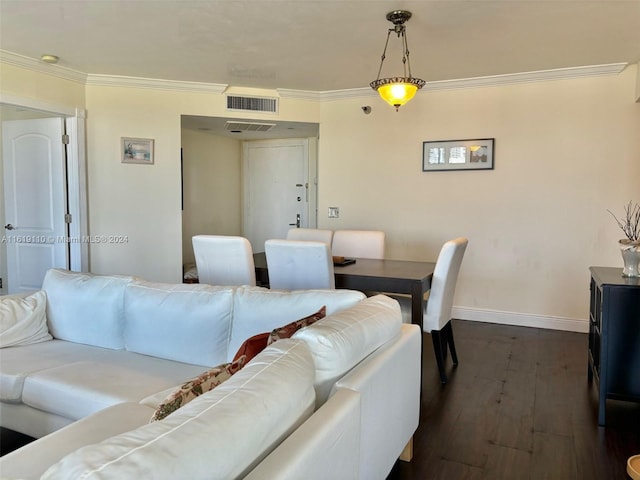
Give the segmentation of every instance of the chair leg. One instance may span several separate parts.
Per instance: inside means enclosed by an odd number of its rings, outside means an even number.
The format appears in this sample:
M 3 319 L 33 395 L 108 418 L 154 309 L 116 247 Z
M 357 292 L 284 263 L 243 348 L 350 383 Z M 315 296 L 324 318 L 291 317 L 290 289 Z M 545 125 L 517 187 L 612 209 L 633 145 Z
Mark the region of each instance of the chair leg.
M 431 333 L 432 341 L 437 364 L 442 384 L 447 384 L 447 378 L 444 367 L 443 344 L 441 337 L 441 331 L 433 330 Z
M 440 336 L 440 340 L 442 352 L 442 357 L 444 361 L 445 365 L 448 355 L 448 338 L 447 333 L 445 329 L 444 329 L 439 332 L 441 332 Z
M 449 321 L 445 327 L 447 331 L 446 336 L 449 348 L 452 357 L 453 365 L 456 366 L 458 365 L 458 360 L 456 351 L 455 347 L 454 338 L 451 321 Z

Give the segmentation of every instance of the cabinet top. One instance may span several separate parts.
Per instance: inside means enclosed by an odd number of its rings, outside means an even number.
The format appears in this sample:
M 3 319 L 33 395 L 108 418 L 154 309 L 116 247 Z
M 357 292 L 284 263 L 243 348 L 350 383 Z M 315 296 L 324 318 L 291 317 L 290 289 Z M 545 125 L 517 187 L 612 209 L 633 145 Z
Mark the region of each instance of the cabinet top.
M 592 266 L 589 269 L 593 277 L 597 283 L 602 285 L 631 286 L 640 286 L 640 278 L 631 278 L 622 276 L 622 268 L 606 267 L 599 267 Z

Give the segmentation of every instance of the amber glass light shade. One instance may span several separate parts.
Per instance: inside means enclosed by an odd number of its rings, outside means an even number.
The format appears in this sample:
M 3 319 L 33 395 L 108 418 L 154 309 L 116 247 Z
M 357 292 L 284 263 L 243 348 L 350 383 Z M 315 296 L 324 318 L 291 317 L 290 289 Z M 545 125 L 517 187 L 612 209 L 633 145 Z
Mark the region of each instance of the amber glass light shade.
M 412 99 L 417 91 L 417 87 L 415 85 L 402 83 L 393 83 L 381 86 L 377 89 L 382 99 L 397 109 Z
M 416 93 L 425 83 L 423 80 L 410 77 L 395 77 L 382 79 L 371 82 L 370 86 L 378 92 L 382 99 L 396 108 L 396 111 L 403 105 L 413 98 Z

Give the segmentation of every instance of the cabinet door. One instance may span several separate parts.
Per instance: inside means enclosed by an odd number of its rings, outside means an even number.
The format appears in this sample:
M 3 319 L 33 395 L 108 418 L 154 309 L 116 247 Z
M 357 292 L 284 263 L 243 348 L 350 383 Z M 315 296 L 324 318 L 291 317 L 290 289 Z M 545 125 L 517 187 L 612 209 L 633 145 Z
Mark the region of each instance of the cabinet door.
M 589 349 L 593 363 L 592 365 L 599 380 L 600 372 L 600 353 L 601 331 L 602 303 L 602 291 L 592 278 L 590 288 L 590 302 Z
M 609 289 L 604 310 L 606 317 L 606 331 L 608 347 L 607 351 L 608 393 L 636 397 L 640 398 L 640 289 L 634 288 L 617 287 Z

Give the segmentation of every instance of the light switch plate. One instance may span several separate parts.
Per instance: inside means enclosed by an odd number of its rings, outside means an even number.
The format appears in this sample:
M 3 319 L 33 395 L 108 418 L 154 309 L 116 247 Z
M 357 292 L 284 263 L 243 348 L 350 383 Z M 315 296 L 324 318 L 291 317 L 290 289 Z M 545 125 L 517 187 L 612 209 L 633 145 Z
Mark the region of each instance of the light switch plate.
M 328 207 L 328 218 L 339 218 L 339 207 Z

